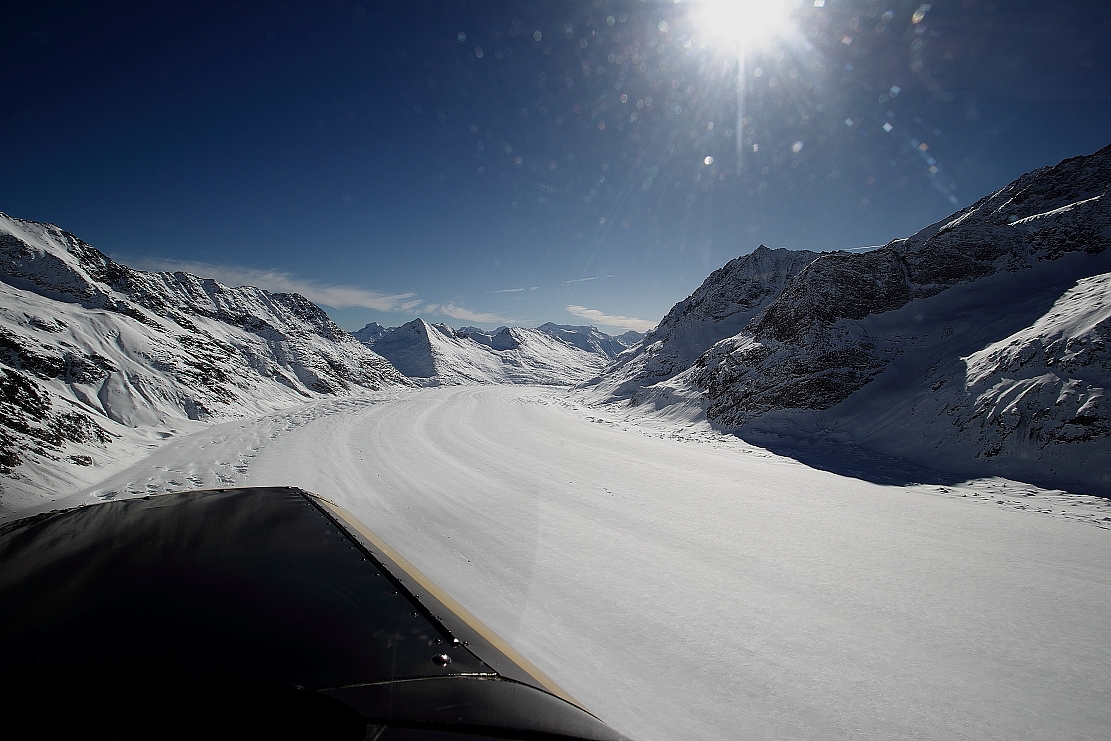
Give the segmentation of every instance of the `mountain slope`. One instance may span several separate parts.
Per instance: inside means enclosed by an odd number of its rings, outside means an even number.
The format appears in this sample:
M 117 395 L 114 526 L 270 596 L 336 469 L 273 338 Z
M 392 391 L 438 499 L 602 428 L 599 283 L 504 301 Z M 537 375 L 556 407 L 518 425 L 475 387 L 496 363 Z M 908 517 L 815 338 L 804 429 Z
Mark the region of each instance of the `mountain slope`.
M 845 442 L 941 470 L 976 476 L 997 474 L 1052 487 L 1111 496 L 1111 412 L 1106 397 L 1111 381 L 1111 250 L 1095 255 L 1075 254 L 1013 273 L 1006 272 L 954 287 L 931 298 L 914 301 L 895 311 L 871 316 L 857 323 L 861 332 L 892 347 L 893 358 L 868 384 L 827 410 L 777 409 L 765 413 L 737 428 L 749 441 L 775 446 L 806 438 L 810 446 L 825 447 L 832 452 Z
M 455 385 L 473 383 L 509 383 L 555 385 L 573 385 L 597 373 L 607 361 L 606 353 L 592 353 L 571 345 L 540 330 L 507 326 L 491 334 L 471 327 L 456 331 L 443 324 L 431 325 L 420 318 L 401 326 L 388 330 L 368 345 L 377 353 L 389 360 L 400 372 L 424 385 Z
M 390 330 L 375 322 L 370 322 L 361 329 L 351 335 L 359 341 L 369 346 L 371 345 Z
M 675 305 L 654 330 L 649 331 L 641 341 L 622 354 L 597 377 L 589 382 L 614 400 L 628 398 L 639 389 L 670 378 L 689 367 L 699 356 L 719 341 L 737 333 L 756 315 L 778 297 L 790 280 L 820 254 L 815 252 L 780 249 L 771 250 L 762 245 L 752 253 L 736 258 L 711 274 L 691 296 Z
M 264 412 L 317 397 L 348 394 L 408 383 L 391 365 L 335 325 L 324 312 L 299 294 L 274 294 L 252 287 L 232 288 L 184 273 L 145 273 L 120 265 L 73 235 L 54 226 L 0 216 L 0 465 L 10 480 L 3 487 L 29 496 L 46 482 L 61 487 L 83 480 L 82 467 L 106 465 L 125 453 L 128 445 L 112 445 L 112 441 L 158 440 L 194 423 Z
M 901 308 L 913 300 L 933 297 L 949 288 L 1005 272 L 1022 271 L 1073 252 L 1100 253 L 1111 241 L 1111 202 L 1102 198 L 1111 180 L 1111 146 L 1087 157 L 1072 158 L 1054 167 L 1034 171 L 958 213 L 903 240 L 895 240 L 882 249 L 862 254 L 830 253 L 818 257 L 728 346 L 722 346 L 702 361 L 703 370 L 693 378 L 708 391 L 711 417 L 735 426 L 773 409 L 828 409 L 873 379 L 900 349 L 894 338 L 874 337 L 856 323 L 868 316 Z
M 1111 243 L 1111 204 L 1104 196 L 1111 178 L 1111 150 L 1110 146 L 1090 156 L 1073 158 L 1028 174 L 994 194 L 907 239 L 896 240 L 879 250 L 863 254 L 830 253 L 819 256 L 786 287 L 781 295 L 728 347 L 717 348 L 695 380 L 708 391 L 710 416 L 732 426 L 742 424 L 764 412 L 782 408 L 827 409 L 870 382 L 898 350 L 889 340 L 860 333 L 860 319 L 900 308 L 915 299 L 932 297 L 951 287 L 1003 272 L 1016 272 L 1073 253 L 1100 253 Z
M 537 327 L 536 329 L 564 342 L 591 353 L 602 354 L 612 359 L 642 339 L 643 335 L 631 331 L 615 337 L 601 332 L 593 326 L 581 326 L 559 325 L 549 322 Z
M 1111 426 L 1103 398 L 1111 380 L 1111 356 L 1107 351 L 1111 225 L 1111 149 L 1031 172 L 955 215 L 870 253 L 806 253 L 798 270 L 752 312 L 726 321 L 690 299 L 676 306 L 658 329 L 596 380 L 597 394 L 607 399 L 627 398 L 659 408 L 685 407 L 685 415 L 704 413 L 711 421 L 763 444 L 857 445 L 950 471 L 1002 473 L 1049 485 L 1111 495 Z M 650 354 L 661 330 L 680 335 L 656 346 L 703 348 L 707 334 L 719 337 L 689 364 L 681 354 L 655 362 Z M 701 290 L 744 290 L 752 279 L 714 275 Z M 683 326 L 672 317 L 688 315 Z

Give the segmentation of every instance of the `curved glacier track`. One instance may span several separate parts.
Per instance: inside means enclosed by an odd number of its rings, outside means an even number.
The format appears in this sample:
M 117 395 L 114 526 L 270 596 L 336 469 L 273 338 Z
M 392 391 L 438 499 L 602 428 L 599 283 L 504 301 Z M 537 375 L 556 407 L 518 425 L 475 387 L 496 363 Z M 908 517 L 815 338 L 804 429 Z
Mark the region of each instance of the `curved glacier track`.
M 248 421 L 224 424 L 175 442 L 70 501 L 230 484 L 302 486 L 348 507 L 599 716 L 636 739 L 1104 739 L 1111 725 L 1111 535 L 1090 525 L 837 476 L 751 447 L 650 435 L 590 417 L 557 390 L 488 385 L 385 393 L 375 397 L 322 402 Z

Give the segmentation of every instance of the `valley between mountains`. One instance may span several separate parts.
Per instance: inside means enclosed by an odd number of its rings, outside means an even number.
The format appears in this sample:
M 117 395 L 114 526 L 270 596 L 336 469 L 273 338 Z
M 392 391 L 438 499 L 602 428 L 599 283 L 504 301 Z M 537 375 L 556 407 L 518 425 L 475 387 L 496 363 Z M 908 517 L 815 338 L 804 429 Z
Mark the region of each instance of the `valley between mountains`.
M 75 491 L 150 446 L 205 425 L 318 399 L 355 396 L 382 388 L 468 384 L 535 384 L 582 388 L 589 403 L 684 426 L 705 421 L 719 431 L 818 465 L 837 466 L 861 452 L 890 457 L 959 480 L 998 476 L 1083 494 L 1111 497 L 1111 249 L 1111 146 L 1037 170 L 909 238 L 860 254 L 760 248 L 719 268 L 645 335 L 608 336 L 594 328 L 547 324 L 538 327 L 454 328 L 417 319 L 397 328 L 369 324 L 352 336 L 302 296 L 231 286 L 184 273 L 150 273 L 129 269 L 59 227 L 0 216 L 0 484 L 0 512 L 49 493 Z
M 297 485 L 342 504 L 604 720 L 634 738 L 1100 739 L 1111 726 L 1111 575 L 1111 348 L 1111 152 L 1111 147 L 1034 172 L 917 234 L 863 254 L 760 248 L 719 268 L 643 337 L 563 325 L 457 329 L 423 320 L 347 333 L 306 298 L 178 274 L 128 269 L 58 226 L 0 217 L 0 520 L 118 498 L 233 485 Z

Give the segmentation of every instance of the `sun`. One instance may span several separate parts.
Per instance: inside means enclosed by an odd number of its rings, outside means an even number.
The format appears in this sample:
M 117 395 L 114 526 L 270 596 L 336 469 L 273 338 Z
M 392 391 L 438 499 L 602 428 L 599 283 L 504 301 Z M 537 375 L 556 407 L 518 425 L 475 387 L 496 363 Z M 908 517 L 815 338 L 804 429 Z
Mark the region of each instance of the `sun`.
M 691 7 L 691 17 L 701 28 L 703 32 L 724 42 L 734 43 L 743 48 L 768 40 L 786 25 L 790 3 L 783 0 L 688 0 L 687 4 Z

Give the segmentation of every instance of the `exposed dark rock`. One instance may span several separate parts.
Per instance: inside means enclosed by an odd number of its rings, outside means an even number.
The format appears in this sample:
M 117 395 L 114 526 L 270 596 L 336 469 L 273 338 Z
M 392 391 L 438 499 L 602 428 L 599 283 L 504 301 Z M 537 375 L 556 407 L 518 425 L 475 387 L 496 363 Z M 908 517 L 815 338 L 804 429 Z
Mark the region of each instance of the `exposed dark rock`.
M 819 257 L 819 253 L 805 251 L 773 250 L 761 246 L 751 254 L 736 258 L 712 273 L 692 295 L 675 305 L 656 327 L 588 384 L 601 386 L 615 399 L 629 398 L 640 388 L 674 376 L 689 367 L 717 342 L 733 336 L 775 299 L 810 262 Z
M 333 395 L 410 383 L 387 362 L 341 329 L 318 307 L 296 293 L 272 293 L 252 287 L 234 288 L 184 273 L 150 273 L 129 269 L 57 226 L 13 219 L 0 214 L 0 279 L 10 300 L 0 306 L 0 368 L 4 397 L 0 426 L 0 464 L 11 469 L 25 452 L 50 457 L 68 442 L 101 445 L 110 439 L 95 419 L 131 427 L 168 424 L 175 418 L 196 420 L 233 416 L 280 406 L 318 394 Z M 59 459 L 82 466 L 71 456 Z
M 44 448 L 60 451 L 66 442 L 104 444 L 111 440 L 111 436 L 88 415 L 75 412 L 54 412 L 49 394 L 30 376 L 17 370 L 0 367 L 0 472 L 7 473 L 22 462 L 21 449 L 29 446 L 41 455 L 47 454 Z
M 851 444 L 941 470 L 1014 477 L 1044 485 L 1111 495 L 1111 303 L 1111 146 L 1094 153 L 1039 170 L 912 236 L 863 254 L 771 252 L 763 248 L 718 270 L 689 298 L 677 304 L 655 330 L 593 381 L 603 398 L 664 407 L 681 404 L 761 445 L 804 437 L 803 446 Z M 751 270 L 777 253 L 778 270 Z
M 893 345 L 861 335 L 852 322 L 900 308 L 914 299 L 934 296 L 951 287 L 981 279 L 1001 271 L 1014 271 L 1077 252 L 1100 253 L 1111 244 L 1111 205 L 1104 196 L 1111 181 L 1111 150 L 1110 146 L 1090 156 L 1073 158 L 1024 176 L 998 192 L 907 239 L 897 240 L 878 250 L 862 254 L 830 253 L 819 255 L 805 266 L 759 316 L 747 323 L 737 339 L 708 353 L 690 379 L 706 390 L 710 417 L 733 427 L 774 409 L 827 409 L 848 397 L 873 379 L 899 350 Z M 758 353 L 750 346 L 755 343 L 766 348 Z

